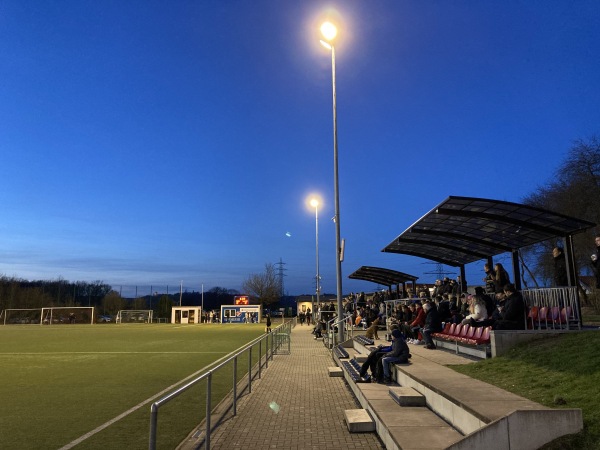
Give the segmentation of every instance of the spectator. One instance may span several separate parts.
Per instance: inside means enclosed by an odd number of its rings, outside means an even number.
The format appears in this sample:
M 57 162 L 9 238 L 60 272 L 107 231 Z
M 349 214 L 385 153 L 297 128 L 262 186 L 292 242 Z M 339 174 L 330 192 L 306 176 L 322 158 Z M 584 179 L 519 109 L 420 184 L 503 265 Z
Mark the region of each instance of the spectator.
M 467 294 L 463 293 L 460 298 L 460 302 L 458 303 L 457 308 L 459 312 L 462 316 L 466 316 L 470 313 L 469 308 L 469 303 L 467 298 Z
M 449 322 L 455 324 L 459 324 L 462 322 L 463 316 L 458 310 L 456 307 L 451 307 L 450 312 L 450 317 Z
M 568 281 L 565 256 L 562 248 L 557 246 L 558 247 L 554 247 L 552 252 L 554 263 L 554 283 L 556 287 L 568 286 Z
M 451 302 L 447 299 L 442 299 L 441 301 L 437 301 L 437 313 L 439 316 L 441 321 L 444 322 L 448 320 L 449 320 L 450 316 Z
M 497 263 L 494 268 L 495 276 L 494 280 L 495 292 L 498 293 L 504 292 L 504 286 L 510 283 L 510 279 L 507 271 L 503 267 L 501 263 Z
M 421 303 L 415 303 L 415 317 L 409 326 L 410 330 L 410 334 L 412 338 L 418 340 L 418 336 L 419 332 L 423 327 L 425 323 L 425 312 L 422 307 Z
M 596 278 L 596 288 L 600 290 L 600 235 L 597 235 L 595 238 L 596 251 L 591 257 L 592 264 L 595 270 Z
M 480 287 L 476 287 L 475 290 L 475 294 L 480 297 L 482 298 L 485 303 L 488 318 L 491 318 L 493 313 L 496 309 L 496 305 L 494 301 L 490 296 L 485 293 L 484 288 Z
M 435 303 L 424 303 L 423 308 L 426 314 L 425 322 L 422 333 L 425 344 L 427 349 L 435 349 L 436 347 L 431 336 L 432 333 L 438 332 L 442 331 L 442 322 L 437 309 Z
M 313 332 L 315 335 L 314 339 L 318 339 L 322 338 L 322 333 L 325 328 L 326 325 L 323 319 L 319 319 L 313 331 Z
M 495 321 L 493 327 L 494 330 L 525 330 L 525 305 L 522 297 L 513 284 L 507 284 L 504 289 L 506 300 L 500 310 L 500 320 Z
M 380 344 L 371 351 L 366 361 L 362 365 L 359 374 L 360 378 L 356 382 L 370 382 L 372 378 L 376 380 L 383 377 L 383 373 L 378 373 L 379 361 L 384 355 L 392 350 L 392 346 L 384 346 Z M 397 326 L 392 326 L 392 336 L 395 330 L 399 332 Z M 371 375 L 368 375 L 369 368 L 371 372 Z
M 476 295 L 470 297 L 470 314 L 463 319 L 462 323 L 463 325 L 468 324 L 472 326 L 483 326 L 483 322 L 488 318 L 488 312 L 487 314 L 486 304 L 482 297 Z
M 272 331 L 271 328 L 271 318 L 269 314 L 267 314 L 266 317 L 266 333 L 270 333 Z
M 406 323 L 408 323 L 412 322 L 413 318 L 413 312 L 409 306 L 408 305 L 404 305 L 402 308 L 403 312 L 402 321 Z
M 458 294 L 465 292 L 467 292 L 467 281 L 462 279 L 461 275 L 458 275 L 456 280 L 459 288 L 459 292 Z
M 383 374 L 383 383 L 391 383 L 390 368 L 389 364 L 398 363 L 407 363 L 410 356 L 410 351 L 401 333 L 398 329 L 392 330 L 392 343 L 391 350 L 383 355 L 379 360 L 378 367 L 381 366 Z
M 485 284 L 485 292 L 488 294 L 492 294 L 496 293 L 495 286 L 495 273 L 493 269 L 491 268 L 489 264 L 485 264 L 484 267 L 484 271 L 486 275 L 483 279 L 483 280 Z
M 304 311 L 301 311 L 299 314 L 299 318 L 301 326 L 302 324 L 303 326 L 306 318 L 306 315 Z

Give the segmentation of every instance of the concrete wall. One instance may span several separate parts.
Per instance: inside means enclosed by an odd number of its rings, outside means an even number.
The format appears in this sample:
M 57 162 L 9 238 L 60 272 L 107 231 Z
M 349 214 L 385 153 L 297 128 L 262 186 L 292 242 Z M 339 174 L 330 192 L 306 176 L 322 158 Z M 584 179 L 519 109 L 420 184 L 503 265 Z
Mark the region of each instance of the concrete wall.
M 493 422 L 479 430 L 472 433 L 459 442 L 451 446 L 448 450 L 479 450 L 484 448 L 493 449 L 506 449 L 535 450 L 563 435 L 577 433 L 583 429 L 582 411 L 578 409 L 570 409 L 548 410 L 526 410 L 516 411 L 509 415 Z
M 558 336 L 560 334 L 579 332 L 580 331 L 558 330 L 497 330 L 495 331 L 491 331 L 490 338 L 492 357 L 496 357 L 506 353 L 513 347 L 521 343 L 541 339 L 545 339 Z

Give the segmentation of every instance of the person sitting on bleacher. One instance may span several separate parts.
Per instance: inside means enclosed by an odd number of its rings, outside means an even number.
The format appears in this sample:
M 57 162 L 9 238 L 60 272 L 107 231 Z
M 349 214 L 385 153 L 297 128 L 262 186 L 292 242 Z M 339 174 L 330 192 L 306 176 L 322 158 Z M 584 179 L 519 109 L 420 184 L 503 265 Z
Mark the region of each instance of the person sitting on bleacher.
M 443 327 L 442 324 L 442 320 L 439 314 L 435 303 L 431 302 L 427 302 L 422 306 L 426 313 L 426 317 L 424 326 L 422 330 L 423 339 L 427 349 L 435 349 L 436 347 L 434 343 L 431 334 L 442 331 Z
M 462 322 L 463 325 L 468 324 L 475 327 L 479 326 L 483 326 L 488 317 L 487 309 L 485 302 L 482 297 L 475 295 L 470 297 L 469 301 L 470 303 L 470 314 L 465 317 Z
M 323 331 L 325 327 L 325 323 L 323 319 L 320 319 L 315 327 L 313 331 L 314 336 L 315 335 L 314 339 L 319 339 L 323 337 L 322 334 Z
M 383 380 L 378 379 L 378 381 L 387 384 L 391 382 L 390 369 L 390 364 L 399 363 L 407 363 L 410 356 L 410 351 L 400 331 L 396 329 L 392 331 L 392 343 L 391 350 L 383 355 L 378 362 L 378 374 L 380 377 L 383 372 Z
M 526 308 L 522 296 L 516 289 L 514 285 L 509 283 L 505 285 L 504 290 L 506 297 L 506 299 L 500 311 L 501 319 L 494 322 L 493 327 L 494 330 L 524 330 L 525 326 Z
M 392 346 L 384 346 L 380 344 L 372 350 L 368 356 L 366 361 L 362 365 L 359 374 L 360 378 L 356 382 L 370 382 L 372 378 L 376 380 L 380 377 L 382 377 L 382 374 L 378 374 L 377 371 L 378 364 L 381 357 L 392 350 Z M 392 325 L 392 336 L 395 331 L 399 332 L 397 325 Z M 370 368 L 372 377 L 367 373 Z
M 416 316 L 409 326 L 411 335 L 414 340 L 418 340 L 419 332 L 424 325 L 426 316 L 421 304 L 422 303 L 416 303 L 416 307 L 415 314 Z

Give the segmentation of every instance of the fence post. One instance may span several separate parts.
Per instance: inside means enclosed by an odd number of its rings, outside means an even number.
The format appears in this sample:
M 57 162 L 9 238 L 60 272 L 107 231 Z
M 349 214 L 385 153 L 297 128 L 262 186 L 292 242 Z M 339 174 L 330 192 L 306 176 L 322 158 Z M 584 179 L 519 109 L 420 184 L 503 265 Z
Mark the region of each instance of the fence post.
M 206 402 L 206 417 L 205 421 L 206 425 L 205 450 L 210 450 L 211 421 L 211 402 L 212 374 L 211 370 L 208 375 L 207 381 Z
M 268 369 L 269 351 L 269 335 L 268 333 L 266 337 L 265 350 L 265 368 Z
M 151 406 L 151 410 L 150 431 L 149 446 L 149 450 L 156 450 L 156 438 L 157 420 L 158 408 L 154 402 Z
M 236 416 L 237 410 L 237 356 L 235 356 L 233 362 L 233 415 Z
M 262 352 L 262 340 L 259 341 L 258 361 L 258 377 L 260 380 L 261 376 L 261 370 Z
M 252 376 L 251 372 L 252 366 L 252 347 L 249 348 L 248 365 L 248 393 L 251 393 L 251 388 Z

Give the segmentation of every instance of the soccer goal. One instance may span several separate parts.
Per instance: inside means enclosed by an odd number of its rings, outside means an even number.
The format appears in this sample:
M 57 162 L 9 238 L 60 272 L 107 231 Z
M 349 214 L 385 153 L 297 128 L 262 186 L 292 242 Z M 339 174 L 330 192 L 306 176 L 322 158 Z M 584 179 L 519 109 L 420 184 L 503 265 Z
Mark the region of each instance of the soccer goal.
M 11 324 L 39 324 L 41 320 L 42 314 L 42 308 L 32 308 L 28 309 L 6 309 L 3 311 L 2 318 L 4 325 Z
M 46 308 L 42 308 L 42 315 L 40 323 L 49 325 L 64 324 L 94 324 L 94 307 L 48 307 Z
M 116 323 L 152 323 L 153 317 L 153 310 L 120 310 L 116 317 Z

